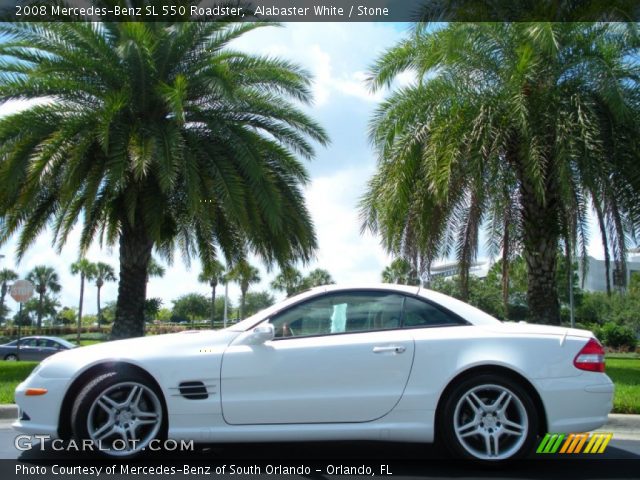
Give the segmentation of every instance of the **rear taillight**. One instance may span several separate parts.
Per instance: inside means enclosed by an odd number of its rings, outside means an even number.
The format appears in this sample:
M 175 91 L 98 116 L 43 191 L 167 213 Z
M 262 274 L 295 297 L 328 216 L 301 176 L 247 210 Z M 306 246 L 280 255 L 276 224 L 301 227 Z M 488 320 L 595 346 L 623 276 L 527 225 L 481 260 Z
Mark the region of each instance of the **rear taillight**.
M 573 363 L 577 369 L 596 372 L 605 372 L 605 350 L 596 338 L 591 338 L 584 346 L 576 356 Z

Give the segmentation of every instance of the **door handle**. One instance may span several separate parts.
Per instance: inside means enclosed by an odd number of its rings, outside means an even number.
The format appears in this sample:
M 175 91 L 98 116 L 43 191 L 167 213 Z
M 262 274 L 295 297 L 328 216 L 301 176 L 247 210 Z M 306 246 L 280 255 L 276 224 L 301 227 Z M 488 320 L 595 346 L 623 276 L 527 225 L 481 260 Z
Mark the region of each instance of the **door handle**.
M 395 353 L 397 354 L 404 353 L 406 349 L 406 347 L 399 345 L 395 346 L 377 346 L 373 348 L 373 353 Z

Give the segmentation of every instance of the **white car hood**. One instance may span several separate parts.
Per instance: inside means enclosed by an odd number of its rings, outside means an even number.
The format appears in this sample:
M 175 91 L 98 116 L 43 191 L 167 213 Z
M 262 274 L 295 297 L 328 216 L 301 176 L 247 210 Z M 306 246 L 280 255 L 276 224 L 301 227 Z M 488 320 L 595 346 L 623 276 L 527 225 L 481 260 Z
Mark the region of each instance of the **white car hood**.
M 85 367 L 105 360 L 128 361 L 138 364 L 154 358 L 163 358 L 179 356 L 184 352 L 192 352 L 197 349 L 204 348 L 226 347 L 239 333 L 227 329 L 218 331 L 206 330 L 159 335 L 106 342 L 57 353 L 42 362 L 41 375 L 49 377 L 67 377 L 73 375 L 79 370 Z

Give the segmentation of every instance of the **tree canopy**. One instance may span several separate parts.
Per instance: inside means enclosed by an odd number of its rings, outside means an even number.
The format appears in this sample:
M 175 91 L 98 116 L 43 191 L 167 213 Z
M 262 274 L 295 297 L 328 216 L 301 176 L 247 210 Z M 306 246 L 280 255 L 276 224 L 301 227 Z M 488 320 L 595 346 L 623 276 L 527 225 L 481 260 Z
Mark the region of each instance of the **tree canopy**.
M 217 22 L 106 22 L 14 23 L 0 24 L 0 101 L 17 99 L 30 101 L 28 108 L 0 119 L 0 240 L 0 246 L 16 234 L 19 259 L 42 231 L 50 227 L 55 245 L 62 249 L 75 225 L 80 224 L 80 256 L 96 241 L 118 247 L 120 267 L 116 318 L 112 333 L 115 338 L 142 335 L 148 262 L 154 249 L 169 262 L 178 249 L 186 260 L 196 255 L 205 265 L 222 256 L 231 264 L 251 250 L 267 263 L 310 259 L 317 245 L 312 222 L 304 203 L 302 189 L 309 177 L 300 159 L 314 156 L 313 142 L 323 145 L 328 141 L 324 130 L 296 105 L 311 102 L 310 74 L 286 60 L 243 53 L 228 47 L 229 41 L 266 24 Z
M 371 68 L 369 84 L 375 90 L 391 85 L 401 72 L 413 71 L 418 79 L 412 85 L 394 89 L 379 106 L 370 123 L 370 137 L 378 155 L 378 167 L 361 202 L 363 227 L 379 234 L 387 251 L 407 259 L 421 275 L 426 275 L 435 259 L 455 255 L 459 263 L 462 298 L 468 298 L 469 269 L 477 255 L 481 229 L 486 228 L 488 252 L 501 255 L 506 262 L 521 252 L 528 267 L 527 300 L 533 320 L 548 323 L 560 322 L 556 276 L 558 248 L 570 255 L 575 251 L 586 261 L 590 207 L 595 209 L 607 261 L 613 256 L 615 271 L 624 271 L 627 246 L 640 225 L 640 171 L 637 167 L 640 133 L 638 38 L 635 24 L 571 23 L 452 23 L 445 26 L 417 25 L 410 36 L 382 55 Z

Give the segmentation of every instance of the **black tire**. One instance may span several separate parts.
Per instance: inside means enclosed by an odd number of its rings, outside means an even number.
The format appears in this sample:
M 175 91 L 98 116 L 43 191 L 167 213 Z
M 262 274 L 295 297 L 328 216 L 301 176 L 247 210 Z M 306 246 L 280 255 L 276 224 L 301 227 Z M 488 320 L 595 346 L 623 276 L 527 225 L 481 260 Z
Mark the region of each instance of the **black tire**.
M 539 416 L 535 405 L 528 392 L 517 382 L 505 376 L 497 374 L 482 374 L 464 379 L 454 386 L 448 394 L 439 419 L 440 439 L 452 455 L 485 463 L 502 462 L 524 457 L 532 451 L 536 440 Z M 498 398 L 503 399 L 498 405 Z
M 18 359 L 17 355 L 13 354 L 9 354 L 4 357 L 5 362 L 6 361 L 18 361 Z
M 94 447 L 93 451 L 110 458 L 131 458 L 143 453 L 153 440 L 165 437 L 167 421 L 166 409 L 161 392 L 142 375 L 135 372 L 112 372 L 102 374 L 85 385 L 74 402 L 71 414 L 71 424 L 74 438 L 79 441 L 89 439 L 93 440 Z M 109 414 L 105 406 L 111 408 Z M 101 438 L 106 432 L 108 436 Z

